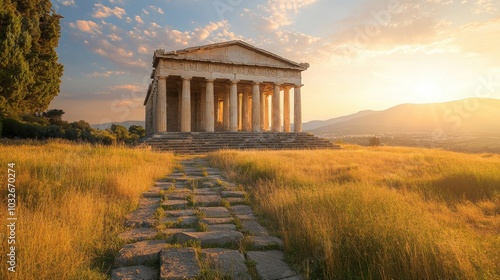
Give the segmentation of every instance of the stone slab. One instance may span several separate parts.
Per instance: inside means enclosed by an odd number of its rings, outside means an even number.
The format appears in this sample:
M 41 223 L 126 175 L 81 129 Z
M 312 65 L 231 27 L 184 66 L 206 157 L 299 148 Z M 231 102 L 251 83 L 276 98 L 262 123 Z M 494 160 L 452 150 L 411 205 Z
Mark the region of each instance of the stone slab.
M 245 198 L 246 194 L 246 192 L 242 191 L 222 191 L 221 194 L 221 196 L 225 198 L 230 197 L 236 197 Z
M 178 210 L 187 208 L 187 200 L 165 200 L 161 205 L 165 208 L 169 210 Z
M 249 214 L 253 214 L 252 208 L 250 206 L 244 205 L 235 205 L 230 207 L 230 211 L 236 214 L 241 215 Z
M 164 188 L 158 187 L 152 187 L 147 191 L 143 193 L 142 192 L 142 197 L 154 198 L 155 197 L 161 197 L 160 192 L 164 190 Z
M 240 232 L 236 231 L 215 231 L 211 232 L 193 232 L 179 233 L 175 235 L 175 238 L 178 243 L 185 243 L 189 241 L 199 241 L 202 247 L 213 247 L 238 246 L 243 238 L 243 236 Z
M 208 231 L 236 231 L 236 225 L 232 224 L 211 224 L 213 225 L 208 225 Z
M 250 220 L 245 220 L 243 221 L 242 222 L 242 227 L 243 231 L 255 236 L 268 236 L 269 234 L 266 228 L 259 224 L 258 221 Z
M 240 204 L 245 204 L 246 202 L 245 198 L 239 197 L 226 197 L 228 198 L 223 198 L 231 204 L 235 204 L 233 205 Z
M 187 191 L 174 192 L 165 194 L 165 197 L 169 200 L 185 200 L 192 194 L 190 191 L 186 189 Z
M 195 215 L 195 210 L 191 209 L 185 209 L 183 210 L 169 210 L 165 211 L 165 215 L 168 217 L 176 217 L 187 216 L 191 216 Z
M 219 206 L 221 203 L 221 197 L 218 195 L 195 195 L 194 198 L 195 204 L 198 205 L 206 207 L 209 206 Z
M 207 218 L 223 218 L 230 217 L 230 212 L 224 207 L 199 207 L 199 210 L 203 212 Z
M 144 240 L 151 239 L 156 236 L 158 232 L 156 229 L 152 228 L 144 228 L 140 227 L 142 228 L 133 228 L 119 234 L 118 237 L 122 240 L 129 242 L 143 241 Z
M 174 183 L 170 182 L 160 181 L 154 182 L 155 186 L 160 187 L 164 189 L 168 189 L 169 187 L 174 186 Z
M 167 217 L 162 219 L 161 222 L 163 224 L 167 223 L 175 225 L 173 227 L 183 228 L 188 227 L 194 226 L 198 221 L 198 218 L 195 216 L 181 216 L 179 217 Z
M 246 220 L 255 220 L 259 219 L 253 214 L 245 214 L 241 215 L 236 215 L 237 218 L 243 221 Z
M 160 279 L 163 280 L 192 279 L 197 278 L 201 276 L 201 268 L 197 256 L 197 254 L 194 248 L 171 248 L 162 250 L 160 254 Z
M 260 279 L 264 280 L 287 279 L 291 277 L 298 276 L 289 266 L 284 260 L 283 252 L 274 250 L 272 251 L 253 251 L 247 252 L 248 259 L 256 263 L 256 269 Z
M 157 198 L 144 197 L 140 198 L 138 208 L 129 215 L 125 223 L 125 227 L 154 227 L 156 221 L 154 217 L 156 210 L 160 205 L 161 199 Z
M 201 183 L 201 187 L 204 188 L 212 188 L 216 186 L 217 184 L 217 183 L 211 180 L 209 181 L 204 181 Z
M 199 195 L 218 195 L 218 192 L 211 188 L 197 188 L 193 190 L 194 194 Z
M 245 261 L 244 257 L 241 253 L 236 250 L 231 250 L 219 248 L 211 248 L 202 250 L 202 255 L 209 263 L 211 267 L 222 273 L 231 279 L 242 280 L 250 280 L 252 279 L 244 262 Z
M 114 263 L 115 267 L 122 267 L 122 266 L 151 264 L 158 263 L 159 258 L 158 257 L 159 252 L 165 247 L 167 240 L 148 240 L 146 241 L 141 241 L 136 243 L 128 244 L 124 245 L 119 251 Z
M 271 236 L 253 236 L 249 238 L 252 243 L 252 248 L 255 250 L 266 250 L 271 248 L 274 249 L 283 249 L 283 244 L 282 240 L 277 237 Z
M 140 266 L 131 266 L 129 267 L 123 267 L 112 270 L 111 276 L 111 280 L 159 280 L 159 271 L 158 267 Z
M 223 224 L 229 223 L 233 223 L 234 222 L 234 218 L 230 217 L 225 217 L 227 218 L 204 218 L 200 219 L 200 222 L 204 223 L 208 225 Z

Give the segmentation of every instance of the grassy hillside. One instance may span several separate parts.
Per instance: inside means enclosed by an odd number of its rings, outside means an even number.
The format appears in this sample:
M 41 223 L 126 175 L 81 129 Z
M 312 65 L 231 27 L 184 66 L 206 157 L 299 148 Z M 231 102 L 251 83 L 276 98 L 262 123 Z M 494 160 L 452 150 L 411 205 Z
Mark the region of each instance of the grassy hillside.
M 352 146 L 340 151 L 220 152 L 210 155 L 211 162 L 226 170 L 230 176 L 247 184 L 260 213 L 283 239 L 291 261 L 310 279 L 500 279 L 500 155 L 469 155 L 428 149 L 406 148 L 363 148 Z
M 126 213 L 132 210 L 142 192 L 153 184 L 153 179 L 168 174 L 173 162 L 173 156 L 169 154 L 159 154 L 143 149 L 133 149 L 122 147 L 109 147 L 71 144 L 51 141 L 46 143 L 38 142 L 16 142 L 0 145 L 0 163 L 2 167 L 1 183 L 7 185 L 7 163 L 15 163 L 17 207 L 17 238 L 16 247 L 18 260 L 16 273 L 8 273 L 6 263 L 7 245 L 5 224 L 1 232 L 0 262 L 2 266 L 0 270 L 0 279 L 108 279 L 105 273 L 114 253 L 121 247 L 116 235 L 122 231 L 123 218 Z M 0 192 L 0 220 L 6 223 L 7 213 L 7 188 L 3 187 Z

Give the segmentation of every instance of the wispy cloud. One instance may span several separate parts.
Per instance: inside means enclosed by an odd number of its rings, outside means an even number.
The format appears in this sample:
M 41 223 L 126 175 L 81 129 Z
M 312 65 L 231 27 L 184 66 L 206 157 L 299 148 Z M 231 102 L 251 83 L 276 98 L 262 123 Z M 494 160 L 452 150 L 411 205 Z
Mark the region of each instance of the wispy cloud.
M 128 74 L 127 72 L 121 71 L 106 71 L 104 72 L 93 72 L 89 74 L 86 75 L 86 77 L 94 78 L 101 77 L 109 77 L 115 75 L 119 75 Z
M 96 23 L 92 21 L 88 20 L 78 20 L 75 22 L 69 23 L 70 27 L 73 28 L 78 29 L 79 31 L 92 34 L 101 33 L 100 30 L 100 26 Z
M 94 12 L 92 16 L 92 17 L 97 18 L 105 18 L 109 17 L 113 15 L 121 19 L 126 13 L 125 9 L 119 7 L 111 8 L 108 7 L 101 4 L 94 4 Z

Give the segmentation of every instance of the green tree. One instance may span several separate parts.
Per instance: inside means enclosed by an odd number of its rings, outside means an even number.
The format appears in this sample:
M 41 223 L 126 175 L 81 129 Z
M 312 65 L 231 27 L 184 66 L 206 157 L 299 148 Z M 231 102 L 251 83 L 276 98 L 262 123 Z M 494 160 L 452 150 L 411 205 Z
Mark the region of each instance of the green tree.
M 145 136 L 145 131 L 144 127 L 137 125 L 133 125 L 129 127 L 129 132 L 130 134 L 134 134 L 138 136 L 137 138 L 140 138 Z
M 124 126 L 120 125 L 112 124 L 111 129 L 110 127 L 111 132 L 115 135 L 117 141 L 122 142 L 128 142 L 129 138 L 129 132 Z
M 0 110 L 7 115 L 15 116 L 21 113 L 33 113 L 45 111 L 54 97 L 59 93 L 60 79 L 63 72 L 63 66 L 57 62 L 58 58 L 56 51 L 60 36 L 60 20 L 61 16 L 54 12 L 50 0 L 0 0 Z

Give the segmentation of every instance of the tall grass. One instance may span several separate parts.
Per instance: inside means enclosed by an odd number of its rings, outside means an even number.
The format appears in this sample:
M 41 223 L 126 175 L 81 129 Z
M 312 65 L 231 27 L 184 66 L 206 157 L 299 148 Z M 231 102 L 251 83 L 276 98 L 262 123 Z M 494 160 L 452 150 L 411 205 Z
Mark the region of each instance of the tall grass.
M 16 273 L 7 273 L 6 254 L 6 237 L 2 235 L 0 279 L 108 279 L 107 272 L 114 255 L 121 246 L 116 235 L 123 230 L 122 226 L 124 216 L 136 206 L 141 193 L 152 185 L 154 179 L 168 174 L 173 164 L 173 156 L 169 154 L 160 154 L 144 149 L 132 149 L 124 147 L 111 147 L 71 144 L 59 141 L 47 142 L 16 142 L 9 144 L 0 145 L 1 182 L 7 183 L 7 163 L 15 162 L 18 207 L 17 212 L 18 221 L 16 247 L 18 260 Z M 0 220 L 6 222 L 7 212 L 6 200 L 7 196 L 6 187 L 0 190 L 1 209 Z
M 230 176 L 246 184 L 260 213 L 274 225 L 277 233 L 283 238 L 287 252 L 292 262 L 310 279 L 500 279 L 500 155 L 469 155 L 428 149 L 383 147 L 377 148 L 364 148 L 350 146 L 340 151 L 221 152 L 210 154 L 211 162 L 226 170 Z

